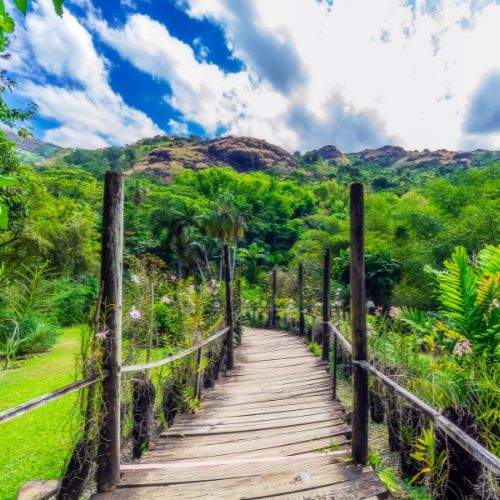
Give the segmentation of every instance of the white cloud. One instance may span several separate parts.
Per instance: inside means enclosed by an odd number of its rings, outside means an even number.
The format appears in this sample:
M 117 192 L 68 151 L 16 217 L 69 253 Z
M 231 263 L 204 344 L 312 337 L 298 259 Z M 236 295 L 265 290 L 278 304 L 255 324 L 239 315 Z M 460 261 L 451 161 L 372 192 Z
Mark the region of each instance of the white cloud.
M 147 115 L 126 105 L 122 98 L 111 89 L 108 79 L 107 62 L 96 52 L 91 35 L 67 8 L 62 18 L 54 14 L 51 0 L 38 0 L 34 9 L 26 18 L 26 29 L 20 29 L 14 43 L 13 52 L 24 55 L 24 59 L 17 61 L 15 69 L 19 77 L 17 93 L 35 102 L 42 117 L 55 120 L 59 125 L 45 132 L 45 140 L 64 146 L 97 147 L 132 142 L 142 137 L 157 134 L 162 132 Z M 46 83 L 45 75 L 58 79 L 62 84 Z M 35 83 L 32 79 L 35 74 L 41 83 Z
M 267 56 L 279 66 L 282 61 L 277 60 L 272 52 L 256 51 L 262 42 L 262 34 L 282 40 L 300 62 L 296 70 L 304 77 L 295 82 L 287 100 L 291 110 L 301 105 L 307 115 L 316 117 L 316 125 L 324 123 L 329 127 L 339 103 L 369 116 L 376 112 L 377 120 L 386 127 L 386 135 L 395 137 L 406 147 L 459 148 L 473 140 L 464 129 L 466 109 L 476 88 L 484 77 L 500 67 L 500 61 L 494 49 L 500 45 L 500 6 L 493 0 L 416 0 L 413 9 L 407 0 L 383 0 L 376 2 L 361 0 L 335 0 L 331 5 L 313 0 L 243 0 L 239 3 L 228 0 L 186 0 L 190 15 L 197 18 L 208 18 L 219 24 L 225 32 L 229 45 L 248 67 L 262 75 L 262 58 Z M 339 144 L 333 128 L 330 142 Z M 500 133 L 492 141 L 500 149 Z M 250 40 L 247 33 L 255 33 Z
M 303 130 L 291 123 L 291 111 L 302 105 L 302 95 L 293 96 L 288 94 L 289 85 L 277 76 L 274 83 L 261 78 L 257 70 L 252 68 L 232 73 L 226 73 L 216 65 L 203 61 L 198 61 L 192 47 L 171 35 L 165 26 L 147 16 L 136 14 L 129 17 L 125 25 L 119 28 L 112 28 L 103 20 L 95 17 L 90 20 L 90 24 L 98 33 L 101 39 L 140 70 L 168 83 L 172 92 L 168 99 L 169 104 L 183 115 L 184 119 L 201 125 L 208 133 L 214 134 L 222 128 L 231 134 L 260 137 L 292 149 L 300 147 L 320 146 L 311 133 L 304 137 Z M 362 124 L 366 139 L 371 146 L 384 137 L 383 125 L 374 136 L 366 132 L 373 129 L 368 125 Z M 346 136 L 341 145 L 360 145 L 353 130 L 353 140 Z M 357 110 L 351 103 L 352 113 L 357 116 L 363 115 L 364 110 Z M 350 113 L 348 107 L 343 106 L 345 115 Z M 371 115 L 366 113 L 365 120 L 371 120 Z M 281 84 L 284 92 L 277 89 Z
M 261 137 L 291 150 L 305 150 L 331 143 L 346 151 L 392 143 L 409 148 L 468 148 L 482 145 L 500 149 L 500 131 L 495 124 L 500 111 L 497 88 L 485 81 L 500 72 L 500 61 L 494 47 L 500 46 L 500 5 L 493 0 L 380 0 L 376 3 L 365 0 L 237 0 L 177 0 L 193 18 L 208 19 L 222 27 L 229 50 L 244 63 L 242 71 L 228 72 L 211 62 L 200 37 L 190 45 L 174 37 L 163 24 L 143 14 L 132 14 L 122 26 L 109 25 L 89 4 L 86 28 L 67 10 L 62 20 L 53 14 L 49 0 L 38 0 L 35 12 L 28 16 L 28 31 L 19 30 L 18 39 L 30 49 L 43 71 L 72 82 L 73 88 L 28 83 L 29 73 L 38 72 L 25 58 L 8 62 L 27 76 L 20 89 L 39 104 L 41 115 L 59 120 L 61 124 L 46 135 L 72 145 L 84 138 L 87 144 L 123 143 L 160 132 L 148 116 L 127 106 L 109 85 L 107 62 L 96 52 L 90 32 L 97 36 L 137 68 L 169 86 L 168 103 L 183 116 L 179 121 L 171 120 L 167 127 L 183 133 L 186 121 L 198 124 L 209 134 L 216 134 L 222 129 L 232 134 Z M 485 101 L 499 107 L 483 113 Z
M 168 126 L 171 134 L 176 135 L 187 135 L 188 133 L 188 128 L 187 124 L 177 121 L 171 118 L 168 122 Z

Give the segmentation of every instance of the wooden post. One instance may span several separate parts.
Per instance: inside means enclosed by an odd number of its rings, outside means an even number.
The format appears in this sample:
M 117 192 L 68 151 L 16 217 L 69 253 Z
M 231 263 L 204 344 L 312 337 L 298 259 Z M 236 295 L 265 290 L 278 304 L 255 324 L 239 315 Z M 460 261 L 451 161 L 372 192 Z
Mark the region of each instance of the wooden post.
M 332 375 L 332 395 L 333 399 L 337 399 L 337 376 L 338 358 L 338 342 L 337 335 L 334 334 L 333 339 L 333 352 L 332 356 L 333 360 Z
M 305 326 L 304 303 L 304 266 L 303 262 L 299 262 L 298 281 L 298 294 L 299 320 L 299 335 L 304 337 L 305 333 Z
M 122 319 L 122 281 L 123 259 L 123 228 L 124 182 L 123 175 L 115 171 L 108 171 L 105 175 L 103 210 L 103 218 L 101 268 L 102 298 L 99 317 L 102 331 L 107 333 L 103 345 L 103 357 L 102 368 L 110 373 L 103 381 L 102 410 L 99 443 L 97 477 L 97 488 L 99 493 L 114 491 L 120 477 L 120 393 L 121 341 Z
M 234 367 L 234 353 L 233 334 L 234 328 L 232 294 L 232 277 L 229 252 L 229 248 L 228 245 L 224 245 L 224 256 L 225 278 L 226 300 L 226 321 L 229 328 L 226 337 L 226 366 L 228 370 L 232 370 Z
M 199 348 L 197 352 L 196 361 L 196 369 L 195 390 L 195 394 L 198 399 L 201 399 L 202 376 L 201 366 L 203 353 L 203 348 Z
M 272 302 L 271 319 L 271 323 L 272 329 L 276 329 L 277 317 L 277 308 L 276 304 L 277 296 L 277 270 L 273 268 L 272 275 Z
M 324 255 L 323 285 L 323 293 L 322 316 L 323 321 L 322 330 L 322 361 L 328 361 L 329 357 L 329 328 L 328 323 L 330 319 L 330 250 L 326 248 Z
M 368 455 L 368 373 L 358 362 L 367 360 L 366 317 L 364 247 L 364 207 L 363 184 L 355 183 L 350 186 L 350 233 L 351 251 L 350 276 L 352 351 L 353 408 L 352 431 L 352 453 L 355 463 L 364 465 L 367 461 Z

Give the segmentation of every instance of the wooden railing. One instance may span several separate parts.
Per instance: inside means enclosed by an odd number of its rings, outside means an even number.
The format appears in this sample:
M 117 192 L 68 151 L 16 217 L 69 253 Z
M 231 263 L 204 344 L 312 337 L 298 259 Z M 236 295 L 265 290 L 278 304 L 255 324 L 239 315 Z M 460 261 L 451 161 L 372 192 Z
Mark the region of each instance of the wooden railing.
M 355 463 L 366 464 L 368 456 L 368 424 L 369 406 L 368 375 L 373 376 L 390 390 L 424 415 L 443 433 L 494 475 L 500 475 L 500 459 L 471 437 L 454 423 L 445 417 L 437 410 L 379 370 L 368 357 L 366 329 L 364 258 L 364 206 L 362 184 L 352 184 L 350 195 L 351 243 L 350 282 L 350 318 L 352 343 L 348 341 L 330 320 L 330 250 L 325 250 L 323 263 L 322 316 L 315 314 L 304 309 L 304 291 L 305 271 L 303 262 L 299 264 L 297 277 L 298 307 L 294 313 L 298 321 L 287 322 L 283 327 L 288 328 L 298 325 L 297 333 L 309 341 L 318 339 L 321 346 L 321 357 L 323 361 L 332 360 L 332 393 L 334 399 L 337 395 L 337 377 L 339 358 L 339 348 L 348 353 L 351 362 L 353 391 L 352 436 L 352 455 Z M 252 322 L 251 310 L 262 309 L 267 310 L 268 326 L 275 329 L 280 323 L 280 314 L 286 318 L 290 311 L 277 308 L 276 304 L 278 299 L 276 270 L 273 270 L 271 280 L 271 302 L 268 306 L 247 307 L 247 320 Z M 307 327 L 306 317 L 312 318 L 313 326 Z M 319 330 L 318 335 L 313 334 L 315 329 Z
M 202 390 L 202 378 L 201 367 L 203 356 L 203 349 L 222 338 L 221 352 L 215 355 L 218 361 L 214 378 L 216 379 L 224 364 L 227 371 L 234 367 L 234 338 L 239 322 L 238 315 L 234 315 L 233 308 L 232 276 L 231 272 L 228 245 L 224 247 L 226 313 L 225 318 L 226 326 L 181 352 L 173 354 L 163 359 L 135 365 L 121 366 L 123 244 L 124 179 L 122 174 L 117 172 L 107 172 L 105 178 L 103 209 L 103 229 L 101 267 L 101 287 L 95 321 L 96 331 L 107 331 L 102 348 L 102 364 L 99 368 L 99 372 L 0 413 L 0 425 L 77 391 L 101 384 L 101 406 L 98 417 L 97 470 L 96 474 L 97 490 L 102 493 L 114 490 L 120 478 L 121 440 L 121 383 L 136 379 L 122 380 L 122 374 L 137 372 L 144 373 L 149 370 L 170 364 L 196 353 L 196 376 L 194 389 L 196 397 L 200 398 Z M 85 412 L 83 425 L 84 433 L 89 432 L 94 414 Z M 69 486 L 59 498 L 75 498 L 73 486 Z M 82 461 L 88 460 L 86 455 Z

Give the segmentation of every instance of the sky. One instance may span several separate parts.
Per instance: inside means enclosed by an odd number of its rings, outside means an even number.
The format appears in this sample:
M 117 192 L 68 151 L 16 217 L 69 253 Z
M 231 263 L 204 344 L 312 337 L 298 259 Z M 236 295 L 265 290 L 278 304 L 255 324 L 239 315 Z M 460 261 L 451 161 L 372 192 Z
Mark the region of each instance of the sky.
M 17 83 L 9 102 L 15 106 L 34 102 L 39 110 L 31 126 L 36 137 L 61 146 L 92 148 L 130 144 L 139 139 L 160 134 L 213 136 L 242 135 L 264 139 L 291 151 L 308 151 L 331 143 L 346 153 L 389 144 L 412 149 L 500 149 L 500 0 L 66 0 L 62 18 L 53 13 L 51 0 L 33 0 L 27 18 L 16 17 L 17 27 L 9 48 L 12 57 L 0 64 Z

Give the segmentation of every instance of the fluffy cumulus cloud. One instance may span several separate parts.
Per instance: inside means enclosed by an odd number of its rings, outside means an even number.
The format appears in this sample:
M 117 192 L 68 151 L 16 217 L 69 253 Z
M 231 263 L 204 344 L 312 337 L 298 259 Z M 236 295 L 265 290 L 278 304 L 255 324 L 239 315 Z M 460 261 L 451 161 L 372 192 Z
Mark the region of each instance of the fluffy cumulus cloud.
M 223 133 L 254 136 L 272 141 L 290 150 L 305 150 L 331 143 L 347 151 L 393 143 L 409 148 L 438 148 L 461 149 L 481 146 L 500 149 L 500 60 L 494 48 L 500 45 L 500 5 L 494 0 L 299 0 L 177 0 L 176 4 L 194 20 L 210 21 L 222 30 L 229 53 L 241 62 L 241 69 L 233 72 L 212 62 L 213 45 L 208 51 L 201 31 L 191 45 L 175 37 L 161 20 L 152 18 L 142 7 L 148 2 L 122 1 L 137 8 L 120 22 L 107 20 L 88 2 L 85 26 L 67 10 L 62 20 L 52 13 L 49 0 L 38 0 L 35 12 L 27 18 L 28 29 L 20 35 L 39 64 L 42 75 L 49 74 L 72 83 L 63 87 L 26 78 L 20 85 L 21 91 L 37 103 L 43 116 L 57 120 L 61 125 L 47 132 L 47 139 L 73 145 L 84 136 L 89 146 L 128 142 L 142 135 L 158 134 L 158 128 L 142 111 L 131 109 L 109 85 L 108 64 L 96 51 L 94 44 L 96 37 L 120 57 L 165 86 L 165 99 L 175 111 L 175 119 L 165 120 L 169 132 L 188 134 L 188 124 L 203 128 L 207 135 Z M 26 59 L 10 62 L 26 70 Z
M 385 140 L 416 148 L 459 148 L 481 143 L 478 133 L 487 133 L 490 146 L 500 147 L 500 132 L 496 126 L 498 110 L 484 110 L 485 96 L 499 95 L 498 86 L 492 83 L 500 64 L 500 60 L 492 49 L 500 44 L 500 6 L 493 0 L 414 0 L 384 0 L 377 2 L 362 0 L 309 1 L 287 0 L 244 0 L 252 5 L 253 16 L 245 19 L 250 9 L 242 10 L 239 3 L 228 0 L 186 0 L 185 5 L 193 17 L 210 19 L 224 27 L 228 43 L 249 68 L 262 75 L 262 57 L 275 58 L 273 51 L 254 52 L 261 43 L 259 36 L 254 36 L 255 44 L 248 40 L 247 24 L 251 26 L 248 32 L 263 32 L 284 42 L 291 55 L 283 61 L 298 60 L 296 70 L 301 76 L 284 89 L 287 93 L 288 120 L 279 124 L 298 133 L 297 144 L 314 147 L 314 136 L 348 149 L 358 144 L 379 145 Z
M 109 84 L 107 63 L 96 51 L 91 35 L 70 11 L 66 10 L 62 18 L 54 14 L 51 0 L 38 0 L 32 13 L 26 19 L 26 28 L 20 28 L 12 49 L 16 54 L 23 54 L 9 70 L 14 70 L 18 79 L 17 92 L 35 103 L 38 107 L 38 114 L 44 118 L 54 121 L 57 125 L 45 132 L 44 140 L 61 145 L 94 148 L 131 142 L 145 136 L 162 132 L 146 114 L 126 105 L 121 96 L 114 92 Z

